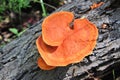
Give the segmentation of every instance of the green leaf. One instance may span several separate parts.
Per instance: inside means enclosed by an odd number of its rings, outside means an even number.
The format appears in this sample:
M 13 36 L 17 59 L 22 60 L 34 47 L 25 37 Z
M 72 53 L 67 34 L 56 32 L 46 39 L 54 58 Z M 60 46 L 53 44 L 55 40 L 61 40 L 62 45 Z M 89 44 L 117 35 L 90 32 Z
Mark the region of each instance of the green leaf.
M 13 34 L 18 35 L 19 34 L 17 29 L 15 28 L 9 28 L 9 32 L 10 30 Z
M 18 33 L 18 37 L 22 35 L 26 30 L 25 28 L 23 31 L 22 29 L 22 31 Z

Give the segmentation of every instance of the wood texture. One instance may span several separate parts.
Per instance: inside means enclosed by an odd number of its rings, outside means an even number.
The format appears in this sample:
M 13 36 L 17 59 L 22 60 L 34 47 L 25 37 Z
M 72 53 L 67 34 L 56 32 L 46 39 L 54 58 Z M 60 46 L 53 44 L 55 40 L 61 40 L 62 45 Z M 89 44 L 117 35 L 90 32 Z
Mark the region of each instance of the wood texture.
M 39 55 L 38 50 L 37 52 L 35 41 L 37 38 L 41 33 L 41 24 L 43 19 L 41 20 L 37 23 L 29 28 L 22 36 L 15 40 L 11 42 L 2 48 L 0 48 L 0 80 L 80 80 L 85 79 L 91 76 L 91 75 L 95 77 L 101 78 L 109 72 L 115 67 L 120 67 L 120 11 L 119 0 L 104 0 L 105 3 L 100 7 L 96 9 L 92 10 L 90 10 L 90 6 L 95 2 L 104 1 L 102 0 L 94 0 L 92 3 L 91 0 L 74 0 L 73 2 L 66 5 L 64 5 L 54 12 L 58 11 L 65 10 L 73 12 L 75 16 L 75 18 L 86 17 L 95 24 L 96 24 L 99 30 L 99 36 L 96 47 L 91 55 L 87 56 L 83 61 L 77 64 L 75 64 L 69 65 L 65 67 L 61 67 L 48 71 L 46 71 L 39 69 L 36 63 Z M 104 26 L 107 28 L 102 28 L 102 26 Z

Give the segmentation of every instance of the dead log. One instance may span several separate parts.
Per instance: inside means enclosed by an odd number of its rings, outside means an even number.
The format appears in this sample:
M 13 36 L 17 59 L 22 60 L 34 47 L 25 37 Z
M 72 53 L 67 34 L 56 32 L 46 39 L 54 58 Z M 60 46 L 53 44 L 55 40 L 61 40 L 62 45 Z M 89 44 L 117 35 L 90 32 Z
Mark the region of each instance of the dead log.
M 100 7 L 92 10 L 90 10 L 90 6 L 94 3 L 89 0 L 74 0 L 73 2 L 63 6 L 56 10 L 56 11 L 65 10 L 73 12 L 75 16 L 75 18 L 79 18 L 83 16 L 87 17 L 89 20 L 96 24 L 99 30 L 99 36 L 96 47 L 91 55 L 87 56 L 83 61 L 77 64 L 67 65 L 69 66 L 64 67 L 60 67 L 53 70 L 47 71 L 46 71 L 39 69 L 36 63 L 39 54 L 36 48 L 35 41 L 37 38 L 41 33 L 41 26 L 42 20 L 37 23 L 29 28 L 22 36 L 15 40 L 11 42 L 2 48 L 0 48 L 0 80 L 80 80 L 94 78 L 102 78 L 114 70 L 119 70 L 120 64 L 120 9 L 119 0 L 93 0 L 97 2 L 102 1 L 106 2 Z

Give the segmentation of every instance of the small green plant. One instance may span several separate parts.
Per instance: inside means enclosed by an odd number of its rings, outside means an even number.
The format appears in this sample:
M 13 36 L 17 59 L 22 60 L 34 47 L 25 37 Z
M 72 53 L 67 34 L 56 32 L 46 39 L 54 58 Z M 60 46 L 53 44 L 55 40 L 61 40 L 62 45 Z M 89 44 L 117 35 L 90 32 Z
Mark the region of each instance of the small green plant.
M 40 0 L 41 5 L 43 13 L 42 16 L 45 17 L 47 16 L 46 10 L 44 5 L 43 0 Z
M 24 8 L 30 7 L 30 4 L 31 0 L 0 0 L 0 14 L 4 14 L 5 11 L 14 12 L 19 14 L 20 15 L 19 18 L 20 22 L 21 20 L 21 16 L 20 18 L 21 14 L 21 9 Z
M 14 28 L 9 28 L 9 31 L 16 35 L 18 37 L 23 34 L 26 30 L 22 30 L 21 32 L 18 32 L 18 29 Z
M 30 0 L 0 0 L 0 13 L 2 13 L 6 10 L 13 11 L 19 13 L 21 13 L 21 8 L 25 8 L 30 6 L 29 3 L 30 5 Z
M 43 0 L 33 0 L 33 2 L 36 2 L 41 4 L 43 14 L 42 12 L 42 16 L 45 17 L 47 16 L 47 12 L 45 8 L 45 2 L 44 4 Z
M 2 0 L 4 1 L 1 0 L 0 3 L 0 13 L 3 13 L 6 9 L 6 1 Z

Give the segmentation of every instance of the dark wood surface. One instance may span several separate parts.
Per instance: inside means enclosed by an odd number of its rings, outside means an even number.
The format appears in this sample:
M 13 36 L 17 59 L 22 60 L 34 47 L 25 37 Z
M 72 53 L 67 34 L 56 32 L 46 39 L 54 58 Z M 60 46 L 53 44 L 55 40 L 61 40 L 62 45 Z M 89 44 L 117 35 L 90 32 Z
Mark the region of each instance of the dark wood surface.
M 11 42 L 2 48 L 0 48 L 0 80 L 81 80 L 89 77 L 92 76 L 100 78 L 107 74 L 108 72 L 112 71 L 112 69 L 116 67 L 120 67 L 120 11 L 119 0 L 93 0 L 95 1 L 89 0 L 74 0 L 73 2 L 66 5 L 64 5 L 54 12 L 64 10 L 73 12 L 75 16 L 75 18 L 85 17 L 87 18 L 95 24 L 99 30 L 99 36 L 97 42 L 97 44 L 92 54 L 88 56 L 81 62 L 77 64 L 73 64 L 63 67 L 59 67 L 55 69 L 48 71 L 41 70 L 37 65 L 36 62 L 39 55 L 39 54 L 36 47 L 35 41 L 37 38 L 41 33 L 41 24 L 43 19 L 41 20 L 37 23 L 29 28 L 22 36 Z M 105 3 L 100 7 L 96 9 L 92 10 L 90 10 L 90 6 L 95 2 L 99 2 L 100 1 L 104 1 Z M 102 27 L 104 23 L 106 27 L 104 30 Z

